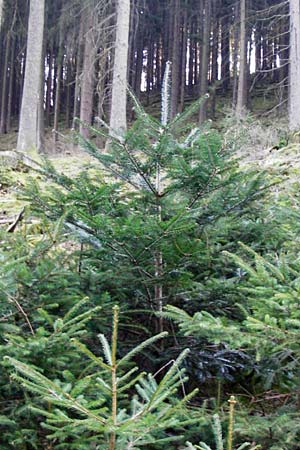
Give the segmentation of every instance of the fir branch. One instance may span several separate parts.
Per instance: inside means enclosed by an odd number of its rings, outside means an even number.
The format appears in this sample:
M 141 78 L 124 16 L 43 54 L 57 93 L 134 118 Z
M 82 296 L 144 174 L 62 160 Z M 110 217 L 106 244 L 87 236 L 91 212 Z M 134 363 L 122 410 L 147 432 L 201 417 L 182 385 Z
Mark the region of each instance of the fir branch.
M 169 332 L 162 332 L 157 335 L 151 337 L 145 341 L 138 345 L 117 362 L 117 366 L 120 367 L 126 362 L 130 361 L 137 353 L 139 353 L 145 348 L 153 344 L 159 340 L 167 336 Z

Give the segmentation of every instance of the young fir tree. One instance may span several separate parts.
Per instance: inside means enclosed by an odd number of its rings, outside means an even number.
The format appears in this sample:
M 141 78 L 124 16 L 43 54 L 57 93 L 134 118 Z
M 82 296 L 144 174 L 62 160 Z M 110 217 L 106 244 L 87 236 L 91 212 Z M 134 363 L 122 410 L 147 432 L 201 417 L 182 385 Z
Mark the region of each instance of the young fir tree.
M 162 368 L 160 381 L 158 381 L 159 374 L 154 375 L 136 371 L 139 369 L 131 363 L 135 355 L 164 337 L 166 333 L 160 333 L 137 346 L 122 357 L 118 357 L 118 331 L 119 309 L 116 305 L 114 309 L 111 345 L 103 334 L 99 336 L 104 355 L 104 359 L 90 351 L 85 345 L 75 339 L 72 340 L 79 353 L 85 355 L 90 362 L 80 377 L 76 379 L 69 370 L 69 380 L 50 380 L 34 367 L 23 363 L 13 358 L 7 357 L 8 362 L 14 366 L 17 372 L 12 377 L 18 381 L 29 391 L 37 395 L 41 406 L 31 407 L 34 412 L 46 418 L 45 427 L 51 431 L 49 437 L 59 442 L 56 448 L 83 449 L 94 447 L 105 450 L 118 450 L 148 448 L 152 445 L 156 448 L 184 438 L 176 432 L 168 434 L 168 430 L 181 428 L 193 422 L 185 405 L 197 390 L 179 399 L 175 394 L 184 387 L 185 379 L 184 370 L 180 366 L 187 352 L 186 350 L 167 368 Z M 53 407 L 46 409 L 42 403 L 50 403 Z
M 218 255 L 228 240 L 233 242 L 248 233 L 254 234 L 252 229 L 260 225 L 255 221 L 259 211 L 254 201 L 261 197 L 267 185 L 264 174 L 240 170 L 238 163 L 223 149 L 220 134 L 208 127 L 194 128 L 186 134 L 187 122 L 197 112 L 204 99 L 200 99 L 181 114 L 170 120 L 169 94 L 170 90 L 168 68 L 164 83 L 161 121 L 157 120 L 147 114 L 134 96 L 130 93 L 137 119 L 125 136 L 118 137 L 101 121 L 101 127 L 92 129 L 95 136 L 103 135 L 111 137 L 108 152 L 98 149 L 93 140 L 89 141 L 81 138 L 81 145 L 101 164 L 98 173 L 85 171 L 78 177 L 71 179 L 58 173 L 48 165 L 47 173 L 59 185 L 42 194 L 37 184 L 32 184 L 28 196 L 37 210 L 52 218 L 65 215 L 65 226 L 87 244 L 82 261 L 82 273 L 95 275 L 100 286 L 127 309 L 145 309 L 151 312 L 161 313 L 164 305 L 168 303 L 178 305 L 185 301 L 198 302 L 205 285 L 210 277 L 225 275 L 222 267 L 218 265 Z M 162 317 L 155 319 L 156 331 L 163 331 L 165 326 Z
M 50 377 L 65 376 L 67 368 L 76 376 L 80 374 L 84 367 L 80 356 L 71 344 L 71 338 L 80 338 L 83 342 L 91 336 L 89 324 L 92 318 L 101 324 L 104 308 L 99 313 L 99 308 L 86 298 L 80 288 L 80 278 L 76 270 L 76 261 L 71 260 L 61 244 L 61 220 L 60 223 L 51 224 L 44 222 L 37 225 L 24 225 L 19 232 L 9 233 L 1 231 L 0 246 L 0 368 L 0 421 L 1 449 L 6 450 L 12 448 L 23 449 L 25 444 L 30 448 L 45 448 L 47 444 L 45 434 L 37 422 L 36 417 L 29 409 L 34 400 L 34 396 L 28 396 L 21 387 L 10 379 L 10 371 L 4 359 L 5 356 L 10 356 L 39 367 L 42 372 Z M 98 303 L 105 304 L 106 300 L 98 296 Z M 43 235 L 39 232 L 43 229 Z
M 279 448 L 292 450 L 298 448 L 300 432 L 299 419 L 299 341 L 300 335 L 299 298 L 299 272 L 298 241 L 296 236 L 292 249 L 286 242 L 287 249 L 279 254 L 262 256 L 247 246 L 240 244 L 244 252 L 244 258 L 225 251 L 225 257 L 233 261 L 238 269 L 238 275 L 234 276 L 233 281 L 240 294 L 240 306 L 241 316 L 239 321 L 220 313 L 210 314 L 200 311 L 191 316 L 185 311 L 171 305 L 166 307 L 165 316 L 177 323 L 182 334 L 197 339 L 207 338 L 216 344 L 229 345 L 231 349 L 246 351 L 251 358 L 252 369 L 248 374 L 242 392 L 247 391 L 247 396 L 243 400 L 243 407 L 237 417 L 239 433 L 243 438 L 252 439 L 263 446 L 267 445 L 273 449 Z
M 215 446 L 215 450 L 224 450 L 224 447 L 227 450 L 232 450 L 234 443 L 234 412 L 236 401 L 234 396 L 231 396 L 229 400 L 229 415 L 227 435 L 227 443 L 226 448 L 224 442 L 224 438 L 223 434 L 222 425 L 218 414 L 214 414 L 212 420 L 213 420 L 212 427 L 214 436 Z M 210 446 L 203 442 L 198 445 L 194 445 L 187 441 L 187 446 L 184 450 L 212 450 Z M 236 450 L 242 450 L 246 449 L 251 450 L 258 450 L 261 448 L 260 445 L 253 445 L 249 442 L 245 442 L 238 446 Z

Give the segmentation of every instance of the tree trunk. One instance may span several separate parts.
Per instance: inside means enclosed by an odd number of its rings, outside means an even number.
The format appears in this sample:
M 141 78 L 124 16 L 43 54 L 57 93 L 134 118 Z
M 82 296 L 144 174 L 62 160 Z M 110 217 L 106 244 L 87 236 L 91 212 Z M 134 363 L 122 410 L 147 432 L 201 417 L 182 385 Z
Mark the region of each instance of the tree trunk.
M 59 54 L 58 57 L 58 68 L 57 73 L 56 88 L 54 106 L 54 115 L 53 136 L 53 143 L 55 148 L 58 140 L 58 132 L 59 116 L 60 112 L 61 92 L 61 87 L 62 71 L 63 67 L 62 65 L 63 63 L 61 54 Z M 60 49 L 59 52 L 60 53 Z
M 6 128 L 7 133 L 9 133 L 11 128 L 12 103 L 13 101 L 13 86 L 15 67 L 15 60 L 16 40 L 14 36 L 13 36 L 12 40 L 10 64 L 9 82 L 8 97 L 7 113 Z
M 246 22 L 246 0 L 240 0 L 240 53 L 238 87 L 237 94 L 237 98 L 236 113 L 239 118 L 245 115 L 246 106 L 247 102 L 247 45 Z
M 46 126 L 51 126 L 51 103 L 52 83 L 52 75 L 53 69 L 52 71 L 53 59 L 53 51 L 51 47 L 47 56 L 48 73 L 46 83 Z
M 41 131 L 40 127 L 41 123 L 40 116 L 41 110 L 40 105 L 42 101 L 41 94 L 42 64 L 44 28 L 44 20 L 45 0 L 30 0 L 30 7 L 28 31 L 27 44 L 27 49 L 24 86 L 22 98 L 22 104 L 21 109 L 17 148 L 19 151 L 40 150 L 41 144 Z
M 230 83 L 230 39 L 229 18 L 227 14 L 222 20 L 221 51 L 221 70 L 222 90 L 225 95 Z
M 76 119 L 78 118 L 79 114 L 79 106 L 80 84 L 80 78 L 82 66 L 83 50 L 83 16 L 81 16 L 78 43 L 76 58 L 76 70 L 74 95 L 73 114 L 73 119 L 72 128 L 75 130 L 77 127 L 78 129 Z
M 290 55 L 289 78 L 289 126 L 291 130 L 300 130 L 300 5 L 299 0 L 290 0 Z
M 189 28 L 189 40 L 188 38 L 189 46 L 188 65 L 188 83 L 189 93 L 191 94 L 193 91 L 193 87 L 194 63 L 193 58 L 194 54 L 193 41 L 194 21 L 190 19 Z
M 137 97 L 140 97 L 141 89 L 141 84 L 143 67 L 144 53 L 143 51 L 144 47 L 144 31 L 141 26 L 138 33 L 138 38 L 136 54 L 135 70 L 134 83 L 134 90 Z M 141 20 L 143 24 L 143 18 L 139 19 Z
M 81 89 L 80 118 L 80 132 L 87 140 L 90 134 L 89 127 L 92 123 L 95 79 L 95 64 L 97 49 L 95 45 L 93 35 L 94 35 L 93 24 L 93 11 L 91 8 L 87 8 L 86 15 L 86 26 L 85 41 L 83 63 L 83 68 Z
M 3 12 L 4 0 L 0 0 L 0 32 L 2 27 Z
M 127 102 L 127 72 L 128 56 L 129 34 L 130 10 L 130 0 L 119 0 L 117 7 L 117 17 L 116 38 L 113 73 L 111 110 L 110 119 L 110 127 L 112 132 L 123 133 L 126 131 L 127 125 L 127 116 L 126 112 Z
M 153 62 L 154 56 L 154 44 L 152 36 L 149 34 L 148 40 L 147 59 L 147 74 L 146 81 L 147 87 L 146 85 L 147 97 L 147 105 L 149 105 L 150 101 L 150 97 L 151 91 L 153 87 L 153 70 L 154 60 Z
M 179 88 L 180 72 L 180 42 L 179 38 L 180 28 L 180 0 L 174 0 L 173 9 L 174 13 L 173 28 L 173 32 L 172 36 L 173 40 L 172 59 L 172 82 L 171 87 L 172 85 L 171 94 L 171 118 L 175 117 L 178 111 Z
M 66 97 L 65 118 L 65 125 L 68 130 L 70 128 L 71 108 L 71 97 L 72 93 L 71 84 L 73 79 L 73 75 L 74 71 L 72 70 L 73 68 L 71 60 L 68 60 L 67 67 L 66 84 L 65 82 Z
M 236 3 L 234 9 L 234 26 L 233 39 L 234 43 L 233 54 L 233 88 L 232 105 L 234 109 L 236 106 L 237 101 L 238 79 L 238 56 L 239 34 L 239 30 L 238 26 L 239 20 L 239 7 L 238 3 Z
M 179 112 L 182 112 L 184 107 L 185 91 L 186 86 L 187 62 L 187 4 L 185 4 L 185 7 L 183 17 L 182 35 L 181 58 L 181 70 L 180 91 Z
M 56 86 L 54 104 L 54 113 L 53 136 L 53 143 L 55 148 L 58 140 L 58 128 L 60 111 L 61 95 L 61 87 L 63 72 L 63 51 L 64 53 L 63 44 L 63 23 L 61 22 L 59 29 L 58 49 L 57 52 L 57 76 L 55 82 L 56 82 Z
M 211 7 L 211 0 L 205 0 L 204 7 L 205 9 L 203 29 L 203 40 L 201 48 L 201 63 L 200 84 L 200 88 L 199 92 L 200 98 L 207 94 L 208 86 L 208 71 L 209 61 L 210 43 Z M 200 126 L 206 119 L 207 115 L 207 99 L 201 103 L 199 114 L 199 122 Z
M 212 41 L 211 62 L 211 82 L 212 86 L 211 101 L 211 113 L 213 118 L 215 118 L 216 108 L 216 89 L 217 85 L 216 84 L 218 80 L 218 68 L 219 46 L 219 30 L 218 9 L 219 5 L 218 0 L 213 0 L 213 12 L 212 17 L 213 17 L 212 21 L 213 27 L 212 31 L 213 33 Z M 228 59 L 229 57 L 229 51 L 228 53 Z
M 2 88 L 1 103 L 1 112 L 0 129 L 0 133 L 2 134 L 6 133 L 7 107 L 7 100 L 8 96 L 7 89 L 9 78 L 9 73 L 8 69 L 9 65 L 9 55 L 11 47 L 10 42 L 11 44 L 11 32 L 9 31 L 6 36 L 5 55 L 4 61 L 3 76 Z

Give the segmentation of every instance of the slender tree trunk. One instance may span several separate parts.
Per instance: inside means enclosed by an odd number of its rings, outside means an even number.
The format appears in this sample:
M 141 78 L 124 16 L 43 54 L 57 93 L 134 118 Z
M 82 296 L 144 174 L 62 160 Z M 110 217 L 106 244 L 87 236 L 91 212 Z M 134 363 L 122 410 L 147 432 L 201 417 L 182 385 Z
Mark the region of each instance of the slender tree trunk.
M 245 113 L 247 102 L 247 47 L 246 22 L 246 0 L 240 0 L 240 47 L 239 70 L 238 87 L 237 98 L 236 113 L 238 117 L 242 117 Z
M 190 18 L 189 27 L 189 48 L 188 67 L 188 83 L 189 93 L 191 94 L 193 90 L 193 71 L 194 67 L 193 56 L 193 33 L 194 25 L 192 20 Z
M 46 83 L 46 126 L 51 126 L 51 103 L 52 83 L 52 78 L 53 66 L 52 68 L 53 62 L 53 49 L 51 48 L 47 56 L 48 73 Z
M 183 16 L 182 37 L 182 44 L 181 49 L 182 47 L 181 58 L 181 71 L 180 90 L 179 111 L 180 112 L 182 112 L 184 107 L 185 92 L 186 84 L 186 77 L 187 69 L 186 65 L 187 61 L 187 25 L 188 27 L 187 20 L 187 5 L 186 3 Z
M 127 115 L 126 111 L 127 103 L 127 72 L 128 56 L 129 34 L 130 10 L 130 0 L 118 0 L 117 13 L 116 41 L 115 48 L 112 88 L 112 95 L 110 121 L 110 127 L 113 133 L 115 131 L 118 133 L 124 133 L 127 127 Z
M 39 116 L 41 111 L 40 105 L 42 101 L 41 94 L 42 64 L 44 28 L 44 18 L 45 0 L 30 0 L 30 7 L 28 31 L 27 46 L 24 87 L 23 92 L 17 148 L 19 151 L 40 150 L 41 144 L 41 128 L 40 130 L 41 121 Z
M 261 71 L 262 67 L 262 29 L 261 24 L 259 21 L 257 25 L 256 24 L 255 43 L 256 50 L 255 57 L 255 66 L 256 76 Z
M 213 16 L 212 22 L 213 28 L 212 49 L 211 54 L 212 52 L 211 61 L 212 66 L 211 73 L 211 83 L 213 88 L 211 96 L 211 113 L 213 118 L 215 117 L 216 107 L 216 84 L 218 80 L 218 67 L 219 45 L 219 31 L 218 8 L 219 4 L 217 0 L 213 0 L 213 13 L 212 18 Z
M 143 67 L 144 51 L 143 53 L 144 45 L 144 31 L 141 26 L 138 34 L 138 38 L 136 56 L 135 74 L 134 81 L 134 88 L 135 94 L 139 97 L 140 97 L 141 89 L 141 83 Z M 143 24 L 143 23 L 143 18 L 139 19 L 142 21 L 141 24 Z
M 9 79 L 8 100 L 7 111 L 6 130 L 9 134 L 11 127 L 12 105 L 13 99 L 13 87 L 15 68 L 15 60 L 16 40 L 13 36 L 11 49 L 10 68 Z
M 239 5 L 237 2 L 234 8 L 234 26 L 233 39 L 234 43 L 233 54 L 233 91 L 232 104 L 235 109 L 237 101 L 238 79 L 238 57 L 239 35 L 239 30 L 238 26 L 239 20 Z
M 221 71 L 222 87 L 223 93 L 226 93 L 230 83 L 230 38 L 229 19 L 227 14 L 222 20 L 222 26 L 221 49 Z
M 63 62 L 61 53 L 58 57 L 58 68 L 57 73 L 56 88 L 54 106 L 54 115 L 53 136 L 53 141 L 55 147 L 58 140 L 58 132 L 59 116 L 60 112 L 61 92 L 61 85 Z
M 173 26 L 173 32 L 172 36 L 173 41 L 172 58 L 172 78 L 171 101 L 171 118 L 176 116 L 178 109 L 179 90 L 180 70 L 180 42 L 179 38 L 180 26 L 180 0 L 174 0 L 173 9 L 174 13 Z
M 0 32 L 2 27 L 3 12 L 4 0 L 0 0 Z
M 133 80 L 134 76 L 133 71 L 135 59 L 136 47 L 136 21 L 137 23 L 136 10 L 137 6 L 136 4 L 137 0 L 131 0 L 131 6 L 129 26 L 129 32 L 128 53 L 127 76 L 127 80 L 129 85 L 133 88 Z
M 79 34 L 78 41 L 78 45 L 76 59 L 76 68 L 75 85 L 74 94 L 73 115 L 73 119 L 72 128 L 75 130 L 77 126 L 76 119 L 78 118 L 79 114 L 79 106 L 80 84 L 80 78 L 82 65 L 83 49 L 83 16 L 81 16 Z
M 11 47 L 11 31 L 9 31 L 6 37 L 5 54 L 3 72 L 2 94 L 1 97 L 1 113 L 0 128 L 0 132 L 1 134 L 6 133 L 7 109 L 7 102 L 8 96 L 7 89 L 9 78 L 9 73 L 8 69 L 9 65 L 9 55 Z
M 290 0 L 290 53 L 289 86 L 289 126 L 291 130 L 300 130 L 300 5 L 299 0 Z
M 84 52 L 83 63 L 83 68 L 81 88 L 80 119 L 80 132 L 87 140 L 90 134 L 89 127 L 92 123 L 94 94 L 95 78 L 95 64 L 97 48 L 96 48 L 93 36 L 94 35 L 93 24 L 93 11 L 91 8 L 87 8 L 86 15 L 86 28 Z
M 289 69 L 288 60 L 289 62 L 289 35 L 288 31 L 289 27 L 289 21 L 283 19 L 281 22 L 279 44 L 280 50 L 279 54 L 280 58 L 279 79 L 279 113 L 283 112 L 286 106 L 286 100 L 288 96 L 287 93 L 287 89 Z
M 62 21 L 59 30 L 58 48 L 57 61 L 57 76 L 55 81 L 56 83 L 56 87 L 54 103 L 54 114 L 53 137 L 53 143 L 55 148 L 58 140 L 58 129 L 60 109 L 61 97 L 61 85 L 62 81 L 63 63 L 63 40 Z
M 150 101 L 150 97 L 151 91 L 153 87 L 153 66 L 154 50 L 154 46 L 153 39 L 151 34 L 149 34 L 148 40 L 147 61 L 147 74 L 146 81 L 147 87 L 146 85 L 147 97 L 147 105 L 149 105 Z
M 70 128 L 71 107 L 71 94 L 72 90 L 71 89 L 71 85 L 73 77 L 73 72 L 72 68 L 73 68 L 72 64 L 70 60 L 68 60 L 67 67 L 67 71 L 65 87 L 66 91 L 66 101 L 65 118 L 66 128 Z
M 157 39 L 156 46 L 155 65 L 155 83 L 156 89 L 160 90 L 161 88 L 161 43 L 160 36 L 158 36 Z
M 204 6 L 205 10 L 203 32 L 203 38 L 201 56 L 201 64 L 200 89 L 199 93 L 200 97 L 204 96 L 207 92 L 208 88 L 208 70 L 209 64 L 210 42 L 211 8 L 211 0 L 205 0 Z M 207 99 L 201 103 L 199 114 L 199 124 L 202 124 L 206 120 L 207 114 Z

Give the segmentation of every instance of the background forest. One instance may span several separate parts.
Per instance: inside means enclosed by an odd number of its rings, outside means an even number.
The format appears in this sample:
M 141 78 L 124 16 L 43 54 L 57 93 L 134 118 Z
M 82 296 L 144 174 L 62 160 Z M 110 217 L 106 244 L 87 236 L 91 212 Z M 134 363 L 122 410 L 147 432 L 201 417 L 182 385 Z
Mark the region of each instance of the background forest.
M 83 0 L 0 0 L 0 157 L 2 164 L 0 171 L 0 450 L 66 449 L 233 450 L 298 450 L 300 434 L 300 296 L 299 255 L 300 1 L 231 0 Z

